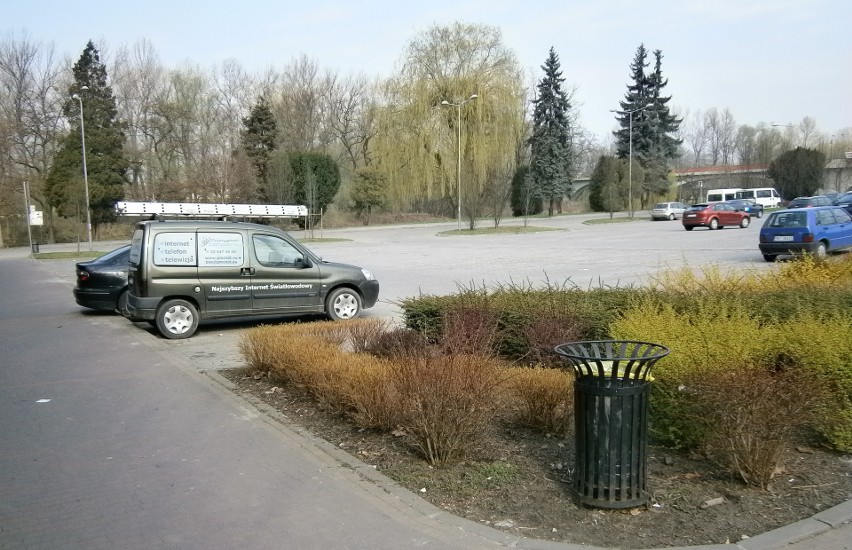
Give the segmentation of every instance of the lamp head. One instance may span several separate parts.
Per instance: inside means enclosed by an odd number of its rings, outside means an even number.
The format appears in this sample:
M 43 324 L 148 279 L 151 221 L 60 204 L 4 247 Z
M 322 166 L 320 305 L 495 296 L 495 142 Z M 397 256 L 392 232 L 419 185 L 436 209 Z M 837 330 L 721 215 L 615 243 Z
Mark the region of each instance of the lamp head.
M 441 103 L 441 105 L 447 106 L 451 104 L 446 100 L 443 100 Z

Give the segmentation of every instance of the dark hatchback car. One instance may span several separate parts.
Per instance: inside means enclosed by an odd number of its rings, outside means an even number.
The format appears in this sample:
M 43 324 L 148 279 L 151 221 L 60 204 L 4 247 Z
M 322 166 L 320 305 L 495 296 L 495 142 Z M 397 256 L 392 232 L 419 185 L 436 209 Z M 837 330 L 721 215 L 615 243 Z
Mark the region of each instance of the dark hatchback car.
M 91 261 L 80 262 L 76 264 L 76 285 L 73 290 L 76 303 L 81 306 L 97 310 L 107 311 L 124 312 L 127 298 L 128 263 L 130 250 L 130 245 L 125 245 Z
M 728 201 L 728 202 L 733 205 L 736 210 L 745 212 L 754 218 L 762 218 L 764 214 L 764 207 L 756 202 L 754 199 L 736 199 Z
M 835 205 L 843 208 L 852 215 L 852 191 L 838 197 L 835 201 Z
M 766 262 L 774 262 L 777 256 L 810 253 L 818 257 L 824 257 L 828 252 L 843 249 L 852 249 L 852 216 L 842 208 L 837 206 L 775 211 L 769 215 L 760 231 L 759 248 Z
M 682 220 L 682 224 L 687 231 L 691 231 L 694 227 L 707 227 L 712 230 L 718 229 L 727 226 L 738 226 L 746 229 L 750 223 L 750 215 L 742 211 L 738 211 L 728 202 L 711 202 L 707 203 L 694 204 L 687 209 L 683 215 Z
M 788 203 L 786 207 L 787 209 L 800 208 L 806 208 L 822 206 L 830 206 L 834 202 L 828 197 L 820 195 L 819 196 L 801 197 L 797 197 Z

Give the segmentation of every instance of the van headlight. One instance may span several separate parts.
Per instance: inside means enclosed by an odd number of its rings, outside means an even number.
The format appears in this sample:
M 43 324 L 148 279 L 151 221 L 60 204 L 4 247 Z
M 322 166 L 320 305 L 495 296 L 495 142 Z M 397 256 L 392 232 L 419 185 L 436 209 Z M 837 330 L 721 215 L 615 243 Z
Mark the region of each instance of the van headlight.
M 362 268 L 361 267 L 361 271 L 364 276 L 367 280 L 375 280 L 375 278 L 372 272 L 366 269 Z

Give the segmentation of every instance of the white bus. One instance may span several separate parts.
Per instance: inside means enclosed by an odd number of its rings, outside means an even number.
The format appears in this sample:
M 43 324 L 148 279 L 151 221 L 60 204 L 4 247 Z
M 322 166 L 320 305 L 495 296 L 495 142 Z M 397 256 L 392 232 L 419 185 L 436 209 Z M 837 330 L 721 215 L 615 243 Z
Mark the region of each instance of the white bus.
M 742 188 L 721 188 L 719 189 L 712 189 L 708 190 L 706 198 L 707 202 L 714 202 L 732 200 L 736 198 L 738 193 L 744 191 Z
M 745 189 L 741 190 L 736 193 L 736 198 L 751 199 L 755 200 L 757 204 L 761 205 L 765 208 L 776 208 L 780 206 L 781 198 L 779 194 L 774 188 L 768 187 L 759 188 Z

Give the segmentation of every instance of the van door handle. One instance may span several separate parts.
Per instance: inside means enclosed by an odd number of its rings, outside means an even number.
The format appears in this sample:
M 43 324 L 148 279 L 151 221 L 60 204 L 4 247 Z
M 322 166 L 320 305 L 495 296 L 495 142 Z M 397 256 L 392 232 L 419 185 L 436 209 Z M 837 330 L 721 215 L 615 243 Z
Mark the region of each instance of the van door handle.
M 253 267 L 249 267 L 247 268 L 241 268 L 241 276 L 253 276 L 255 273 L 255 268 Z

